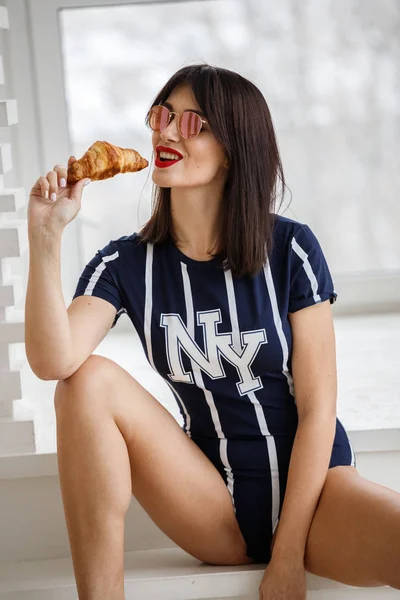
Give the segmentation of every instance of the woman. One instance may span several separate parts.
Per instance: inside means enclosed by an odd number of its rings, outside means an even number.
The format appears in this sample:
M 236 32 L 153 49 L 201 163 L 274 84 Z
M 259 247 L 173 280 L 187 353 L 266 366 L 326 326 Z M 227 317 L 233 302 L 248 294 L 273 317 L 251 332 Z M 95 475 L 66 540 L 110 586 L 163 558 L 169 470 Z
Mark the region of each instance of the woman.
M 263 95 L 254 84 L 230 70 L 196 64 L 179 70 L 157 95 L 145 120 L 153 131 L 155 206 L 151 218 L 141 231 L 114 240 L 97 253 L 82 272 L 72 303 L 66 311 L 60 285 L 59 254 L 62 229 L 78 213 L 84 181 L 71 190 L 60 187 L 67 170 L 59 165 L 38 181 L 30 199 L 29 224 L 31 259 L 26 309 L 27 353 L 33 370 L 43 379 L 59 379 L 55 394 L 59 473 L 79 598 L 123 598 L 123 520 L 133 494 L 157 525 L 178 545 L 203 562 L 221 565 L 269 563 L 259 589 L 262 600 L 299 600 L 306 597 L 305 570 L 355 586 L 389 585 L 399 589 L 400 494 L 360 477 L 346 432 L 336 415 L 336 372 L 334 326 L 330 306 L 337 296 L 321 246 L 308 226 L 276 214 L 273 209 L 279 181 L 285 183 L 270 114 Z M 148 360 L 169 385 L 183 416 L 183 428 L 159 402 L 119 365 L 92 352 L 124 311 L 129 315 L 141 339 Z M 43 198 L 46 192 L 57 194 L 55 203 Z

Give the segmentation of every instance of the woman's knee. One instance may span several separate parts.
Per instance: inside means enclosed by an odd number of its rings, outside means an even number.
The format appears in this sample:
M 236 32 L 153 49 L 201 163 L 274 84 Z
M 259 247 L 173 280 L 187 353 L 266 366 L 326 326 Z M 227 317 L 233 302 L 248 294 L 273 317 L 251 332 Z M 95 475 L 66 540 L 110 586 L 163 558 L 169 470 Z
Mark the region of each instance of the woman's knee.
M 56 410 L 58 410 L 66 405 L 70 406 L 74 401 L 79 399 L 80 406 L 83 406 L 83 402 L 91 403 L 95 397 L 98 401 L 99 395 L 107 389 L 107 381 L 111 381 L 113 373 L 115 374 L 116 363 L 105 357 L 97 355 L 90 355 L 86 360 L 70 377 L 58 381 L 55 392 L 54 401 Z M 68 403 L 62 401 L 68 397 Z

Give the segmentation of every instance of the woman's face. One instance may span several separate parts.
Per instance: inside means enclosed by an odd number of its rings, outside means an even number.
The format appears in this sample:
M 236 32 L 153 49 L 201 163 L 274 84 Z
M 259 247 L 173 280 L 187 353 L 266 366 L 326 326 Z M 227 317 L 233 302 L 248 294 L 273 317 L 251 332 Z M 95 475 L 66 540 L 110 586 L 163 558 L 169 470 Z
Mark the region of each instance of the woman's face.
M 195 138 L 187 139 L 180 136 L 177 126 L 177 116 L 173 114 L 169 126 L 159 133 L 153 132 L 152 138 L 153 150 L 156 158 L 158 152 L 157 147 L 162 146 L 176 150 L 184 157 L 170 166 L 162 168 L 155 166 L 152 176 L 153 182 L 161 187 L 191 187 L 215 185 L 220 186 L 224 184 L 228 173 L 226 157 L 224 149 L 214 136 L 208 123 L 203 124 L 200 132 Z M 171 111 L 180 114 L 187 110 L 200 110 L 189 85 L 184 84 L 176 87 L 166 100 Z

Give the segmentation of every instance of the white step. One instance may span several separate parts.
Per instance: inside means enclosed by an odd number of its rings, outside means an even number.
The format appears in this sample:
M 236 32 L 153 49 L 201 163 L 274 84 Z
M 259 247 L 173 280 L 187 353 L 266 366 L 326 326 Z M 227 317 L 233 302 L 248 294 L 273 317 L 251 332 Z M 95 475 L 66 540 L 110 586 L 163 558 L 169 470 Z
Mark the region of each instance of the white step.
M 31 398 L 22 398 L 5 400 L 1 397 L 7 396 L 2 389 L 0 392 L 0 419 L 27 420 L 33 420 L 37 419 L 37 407 L 33 404 Z M 36 422 L 35 424 L 35 453 L 37 449 Z
M 16 212 L 25 205 L 25 198 L 26 194 L 24 188 L 4 188 L 0 190 L 0 213 L 11 212 Z
M 34 422 L 31 420 L 16 420 L 8 418 L 0 418 L 0 455 L 1 457 L 18 454 L 35 452 L 35 445 Z
M 25 272 L 24 261 L 29 260 L 29 246 L 26 239 L 24 242 L 23 230 L 24 232 L 24 224 L 21 228 L 22 234 L 21 233 L 22 241 L 21 247 L 23 251 L 21 255 L 10 257 L 3 257 L 0 261 L 0 285 L 11 285 L 17 281 L 16 278 L 19 278 L 21 282 L 25 280 Z M 6 222 L 0 223 L 0 231 L 6 227 Z M 26 241 L 26 247 L 24 247 L 25 241 Z M 7 223 L 8 226 L 9 221 Z
M 11 144 L 8 142 L 2 142 L 0 145 L 0 173 L 3 174 L 12 170 L 12 159 Z M 4 112 L 5 108 L 4 106 L 0 108 L 0 119 L 4 122 Z M 11 112 L 14 113 L 14 118 L 16 113 L 16 104 L 14 100 L 14 104 L 11 108 Z M 13 116 L 11 113 L 11 119 Z M 15 112 L 13 109 L 14 106 Z
M 1 333 L 1 321 L 0 323 L 0 371 L 9 371 L 18 370 L 23 363 L 27 362 L 26 357 L 25 343 L 14 343 L 6 342 L 2 336 L 4 333 L 4 329 Z
M 3 390 L 0 391 L 0 420 L 1 419 L 8 418 L 12 419 L 15 417 L 14 410 L 14 405 L 13 400 L 2 400 L 1 396 L 3 396 Z
M 0 224 L 0 258 L 13 257 L 21 257 L 28 247 L 27 221 L 23 219 L 18 220 L 13 220 L 5 221 Z
M 0 418 L 23 418 L 29 415 L 29 419 L 34 414 L 35 408 L 30 398 L 23 398 L 24 388 L 26 394 L 26 386 L 24 383 L 31 372 L 29 364 L 25 358 L 16 361 L 12 369 L 0 369 Z
M 33 560 L 69 557 L 70 551 L 61 496 L 56 453 L 40 454 L 0 457 L 0 563 L 4 561 Z M 385 430 L 349 431 L 349 437 L 357 457 L 357 466 L 360 473 L 366 478 L 400 492 L 400 429 Z M 151 520 L 133 496 L 125 520 L 125 550 L 129 551 L 170 547 L 173 543 Z
M 0 289 L 0 307 L 2 307 L 14 305 L 15 301 L 14 296 L 14 289 L 12 285 L 9 285 L 5 286 L 1 286 Z
M 231 566 L 217 566 L 204 564 L 177 547 L 155 550 L 126 552 L 124 558 L 125 600 L 176 600 L 203 599 L 216 600 L 222 598 L 228 599 L 259 600 L 258 589 L 267 564 Z M 0 566 L 0 600 L 78 600 L 71 558 L 65 558 L 4 565 Z M 307 589 L 307 598 L 314 600 L 324 600 L 328 598 L 356 600 L 384 600 L 398 597 L 399 592 L 388 587 L 373 588 L 372 593 L 367 594 L 370 590 L 346 585 L 310 574 L 306 571 Z
M 19 321 L 13 322 L 4 319 L 0 321 L 0 343 L 3 344 L 20 343 L 24 342 L 25 338 L 25 325 L 24 321 Z
M 23 397 L 27 387 L 26 383 L 28 377 L 32 377 L 32 372 L 28 362 L 25 358 L 16 361 L 12 369 L 0 369 L 0 419 L 9 418 L 22 419 L 27 417 L 30 419 L 35 413 L 35 407 L 34 403 L 30 397 Z
M 22 281 L 20 276 L 16 275 L 8 279 L 7 284 L 0 284 L 0 307 L 11 307 L 15 305 L 20 305 L 23 294 L 23 286 Z
M 3 258 L 0 262 L 0 285 L 9 285 L 12 283 L 12 279 L 15 275 L 15 267 L 17 266 L 17 262 L 21 261 L 17 258 Z M 1 223 L 0 228 L 5 224 Z
M 14 400 L 22 398 L 21 379 L 21 371 L 0 372 L 0 400 L 3 402 L 9 400 Z
M 14 99 L 4 99 L 0 101 L 0 127 L 6 127 L 18 123 L 18 116 L 17 101 Z

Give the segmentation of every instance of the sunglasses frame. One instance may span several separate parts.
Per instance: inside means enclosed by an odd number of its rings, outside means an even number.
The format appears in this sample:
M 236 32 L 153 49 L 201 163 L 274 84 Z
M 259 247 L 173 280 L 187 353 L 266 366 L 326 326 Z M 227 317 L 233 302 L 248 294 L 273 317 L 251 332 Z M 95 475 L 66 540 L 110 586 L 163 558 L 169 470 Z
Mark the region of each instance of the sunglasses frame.
M 181 119 L 184 114 L 191 113 L 195 115 L 200 119 L 202 125 L 204 124 L 208 124 L 207 120 L 204 119 L 199 115 L 193 111 L 187 111 L 179 114 L 169 109 L 164 104 L 160 104 L 152 107 L 148 112 L 147 119 L 150 129 L 156 133 L 160 133 L 166 129 L 169 125 L 171 123 L 171 119 L 172 115 L 176 115 L 178 118 L 177 126 L 178 130 L 180 136 L 187 140 L 195 138 L 199 134 L 201 130 L 201 125 L 199 130 L 196 134 L 191 136 L 187 138 L 187 137 L 183 136 L 181 129 Z M 158 107 L 161 107 L 165 109 L 169 112 L 169 117 L 167 125 L 161 130 L 156 130 L 151 127 L 150 122 L 150 116 L 152 111 Z

